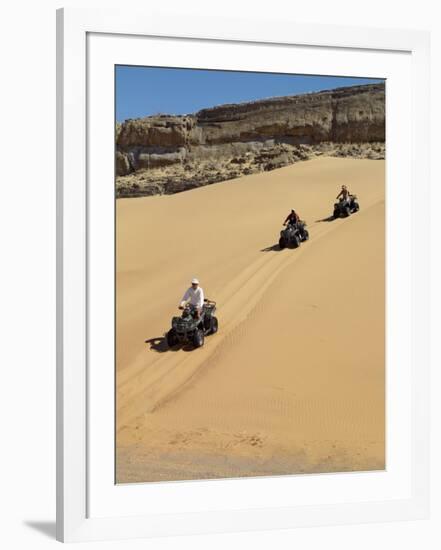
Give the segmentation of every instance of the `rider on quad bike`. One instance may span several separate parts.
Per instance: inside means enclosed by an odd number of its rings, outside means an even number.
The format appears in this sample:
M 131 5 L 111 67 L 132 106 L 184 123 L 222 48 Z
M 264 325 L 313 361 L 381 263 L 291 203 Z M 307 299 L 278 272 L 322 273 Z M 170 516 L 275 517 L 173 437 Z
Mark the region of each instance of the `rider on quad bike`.
M 187 289 L 182 298 L 178 309 L 184 309 L 185 305 L 188 303 L 194 307 L 195 314 L 196 318 L 199 318 L 201 313 L 204 302 L 204 293 L 203 289 L 199 285 L 199 281 L 197 278 L 193 278 L 191 282 L 191 286 Z
M 214 314 L 216 311 L 216 302 L 204 298 L 204 294 L 198 280 L 194 278 L 189 289 L 185 293 L 180 303 L 179 307 L 183 312 L 181 317 L 173 317 L 170 330 L 166 334 L 166 339 L 169 347 L 172 348 L 177 344 L 192 343 L 195 348 L 203 346 L 205 336 L 215 334 L 218 329 L 218 321 Z
M 309 234 L 306 228 L 306 223 L 300 219 L 295 210 L 291 210 L 290 215 L 289 213 L 282 225 L 287 227 L 280 232 L 279 245 L 280 249 L 284 249 L 288 246 L 292 246 L 297 249 L 301 242 L 308 240 Z
M 305 225 L 301 220 L 299 216 L 293 208 L 286 218 L 283 224 L 285 226 L 293 226 L 298 229 L 300 235 L 303 241 L 307 239 L 304 239 L 305 235 Z
M 348 190 L 346 185 L 342 185 L 341 190 L 337 196 L 336 199 L 340 199 L 344 201 L 348 201 L 350 197 L 350 195 L 349 190 Z
M 350 193 L 346 186 L 347 185 L 342 185 L 341 191 L 339 193 L 336 198 L 340 201 L 334 204 L 334 210 L 333 215 L 334 219 L 342 217 L 346 217 L 355 212 L 359 211 L 359 204 L 357 201 L 357 196 Z

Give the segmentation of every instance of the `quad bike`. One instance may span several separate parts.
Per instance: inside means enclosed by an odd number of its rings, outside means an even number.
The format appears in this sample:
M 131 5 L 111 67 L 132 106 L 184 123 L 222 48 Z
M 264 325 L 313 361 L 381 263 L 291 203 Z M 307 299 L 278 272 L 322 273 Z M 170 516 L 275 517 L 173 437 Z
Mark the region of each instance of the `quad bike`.
M 309 239 L 309 233 L 306 227 L 306 222 L 300 221 L 294 224 L 288 224 L 286 228 L 282 229 L 280 233 L 279 244 L 280 249 L 283 249 L 289 246 L 293 246 L 295 248 L 299 247 L 301 243 Z
M 359 204 L 357 200 L 357 195 L 349 195 L 349 199 L 341 199 L 336 203 L 334 205 L 333 218 L 336 219 L 342 217 L 347 217 L 359 210 Z
M 214 315 L 216 308 L 216 302 L 205 299 L 199 319 L 196 314 L 196 307 L 190 304 L 185 305 L 181 316 L 176 316 L 172 318 L 171 328 L 166 335 L 167 342 L 169 347 L 173 347 L 178 344 L 188 343 L 192 343 L 195 347 L 199 347 L 203 346 L 205 336 L 216 333 L 218 329 L 218 320 Z

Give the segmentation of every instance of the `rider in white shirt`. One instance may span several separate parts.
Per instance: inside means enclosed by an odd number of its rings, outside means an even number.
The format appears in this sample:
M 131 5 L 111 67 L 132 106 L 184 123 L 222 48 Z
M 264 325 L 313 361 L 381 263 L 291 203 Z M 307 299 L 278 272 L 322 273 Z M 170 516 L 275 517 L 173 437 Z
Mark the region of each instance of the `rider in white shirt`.
M 204 294 L 203 290 L 199 285 L 199 281 L 197 278 L 193 278 L 191 282 L 191 287 L 188 288 L 182 298 L 179 308 L 183 309 L 188 302 L 196 308 L 196 316 L 199 317 L 204 303 Z

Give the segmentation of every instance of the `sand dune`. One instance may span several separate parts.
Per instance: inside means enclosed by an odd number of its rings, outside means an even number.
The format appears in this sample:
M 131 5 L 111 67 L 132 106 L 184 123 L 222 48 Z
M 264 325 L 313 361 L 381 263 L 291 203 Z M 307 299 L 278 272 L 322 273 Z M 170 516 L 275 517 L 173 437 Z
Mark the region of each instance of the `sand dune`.
M 170 196 L 118 200 L 117 205 L 117 478 L 118 482 L 225 477 L 323 471 L 380 469 L 384 467 L 384 161 L 323 158 Z M 207 296 L 218 301 L 219 333 L 206 339 L 204 348 L 169 350 L 163 338 L 191 276 L 198 275 Z M 275 248 L 282 221 L 293 206 L 308 223 L 311 237 L 299 250 Z M 347 219 L 328 222 L 334 199 L 342 182 L 359 195 L 361 211 Z

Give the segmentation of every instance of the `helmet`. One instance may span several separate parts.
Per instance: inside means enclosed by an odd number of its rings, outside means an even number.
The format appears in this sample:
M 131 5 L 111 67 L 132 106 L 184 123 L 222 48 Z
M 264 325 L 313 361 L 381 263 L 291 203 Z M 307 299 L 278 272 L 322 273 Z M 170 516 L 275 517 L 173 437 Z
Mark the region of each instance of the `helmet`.
M 198 279 L 194 277 L 191 281 L 191 284 L 199 284 L 199 280 Z

